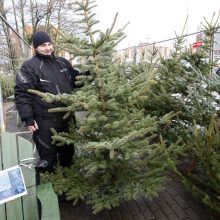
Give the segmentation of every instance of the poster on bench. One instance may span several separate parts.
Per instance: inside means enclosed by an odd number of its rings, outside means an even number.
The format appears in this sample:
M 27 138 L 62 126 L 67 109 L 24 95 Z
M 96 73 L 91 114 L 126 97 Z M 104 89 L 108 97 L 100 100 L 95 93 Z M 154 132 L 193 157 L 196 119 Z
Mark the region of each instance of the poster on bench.
M 22 172 L 20 166 L 16 166 L 0 171 L 0 204 L 13 200 L 26 194 L 27 194 L 27 190 L 26 189 L 24 180 Z

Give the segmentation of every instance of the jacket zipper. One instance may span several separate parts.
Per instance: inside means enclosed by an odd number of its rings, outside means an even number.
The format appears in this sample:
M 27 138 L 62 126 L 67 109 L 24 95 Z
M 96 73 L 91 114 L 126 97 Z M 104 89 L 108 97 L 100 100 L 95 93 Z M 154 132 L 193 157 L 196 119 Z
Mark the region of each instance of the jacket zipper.
M 58 85 L 56 83 L 56 88 L 59 95 L 60 93 L 60 91 Z

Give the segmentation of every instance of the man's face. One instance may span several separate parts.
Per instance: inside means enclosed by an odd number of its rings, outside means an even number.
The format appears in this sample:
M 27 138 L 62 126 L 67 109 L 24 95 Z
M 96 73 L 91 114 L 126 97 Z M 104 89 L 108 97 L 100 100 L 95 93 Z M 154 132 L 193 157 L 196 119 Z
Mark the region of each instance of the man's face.
M 47 55 L 51 55 L 53 51 L 53 46 L 51 42 L 47 42 L 45 43 L 44 43 L 40 45 L 36 48 L 36 51 L 40 54 Z

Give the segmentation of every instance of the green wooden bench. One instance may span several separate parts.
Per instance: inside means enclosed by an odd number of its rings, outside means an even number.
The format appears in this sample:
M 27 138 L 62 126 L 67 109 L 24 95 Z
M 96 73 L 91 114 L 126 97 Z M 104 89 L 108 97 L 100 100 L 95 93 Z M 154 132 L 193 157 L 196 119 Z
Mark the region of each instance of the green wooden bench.
M 35 174 L 33 170 L 32 170 L 26 166 L 21 166 L 28 194 L 16 199 L 0 205 L 0 219 L 3 220 L 60 220 L 59 206 L 57 197 L 53 190 L 51 183 L 40 184 L 39 186 L 36 186 Z M 2 170 L 20 164 L 28 165 L 31 161 L 32 163 L 31 159 L 27 160 L 27 158 L 33 158 L 33 147 L 32 143 L 21 137 L 18 137 L 14 134 L 5 132 L 1 134 L 0 155 L 0 170 Z M 41 207 L 41 216 L 39 216 L 38 205 L 38 201 L 40 201 Z

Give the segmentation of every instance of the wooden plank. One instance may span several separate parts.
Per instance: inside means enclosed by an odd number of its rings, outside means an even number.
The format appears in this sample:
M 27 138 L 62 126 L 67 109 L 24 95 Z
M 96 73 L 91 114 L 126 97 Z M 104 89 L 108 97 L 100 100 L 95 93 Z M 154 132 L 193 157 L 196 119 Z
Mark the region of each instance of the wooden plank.
M 15 134 L 11 134 L 7 132 L 3 132 L 5 133 L 2 133 L 2 155 L 3 155 L 2 159 L 3 165 L 3 169 L 5 169 L 13 166 L 18 165 L 18 158 L 17 149 L 16 138 Z M 22 198 L 19 198 L 12 201 L 7 202 L 6 205 L 7 220 L 23 220 L 22 206 L 21 199 Z
M 3 205 L 0 205 L 0 214 L 1 220 L 6 220 L 5 208 L 5 204 L 1 204 Z M 0 170 L 2 170 L 2 142 L 1 140 L 0 149 Z
M 3 158 L 2 156 L 3 165 L 3 169 L 6 169 L 16 165 L 18 165 L 18 160 L 17 149 L 16 138 L 15 134 L 10 133 L 6 132 L 5 131 L 2 135 L 2 150 Z
M 37 202 L 36 191 L 36 183 L 35 172 L 29 168 L 25 166 L 22 166 L 22 171 L 24 178 L 28 194 L 22 197 L 23 205 L 23 210 L 24 220 L 39 220 L 38 206 Z M 27 140 L 21 137 L 18 137 L 18 147 L 19 163 L 22 164 L 30 166 L 32 161 L 34 160 L 26 160 L 24 159 L 33 158 L 33 144 Z
M 54 191 L 51 183 L 46 183 L 38 186 L 37 187 L 37 196 L 41 203 L 42 209 L 41 220 L 52 220 L 50 219 L 56 220 L 60 220 L 60 216 L 58 200 L 57 196 Z

